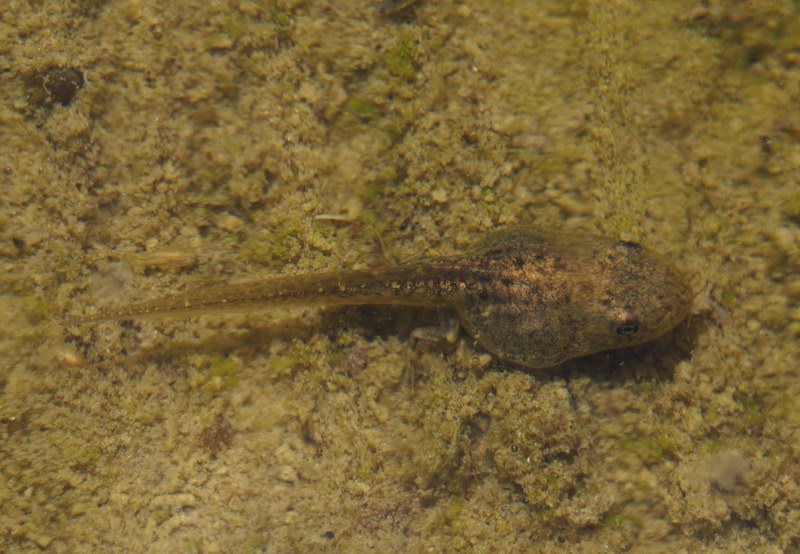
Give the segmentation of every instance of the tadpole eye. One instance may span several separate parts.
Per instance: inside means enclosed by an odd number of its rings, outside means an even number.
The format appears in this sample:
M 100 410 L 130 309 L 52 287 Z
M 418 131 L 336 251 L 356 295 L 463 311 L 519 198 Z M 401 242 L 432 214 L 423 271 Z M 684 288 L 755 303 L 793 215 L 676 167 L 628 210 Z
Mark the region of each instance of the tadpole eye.
M 615 330 L 617 334 L 623 337 L 631 337 L 635 335 L 639 332 L 640 326 L 638 320 L 635 318 L 626 318 L 617 324 Z

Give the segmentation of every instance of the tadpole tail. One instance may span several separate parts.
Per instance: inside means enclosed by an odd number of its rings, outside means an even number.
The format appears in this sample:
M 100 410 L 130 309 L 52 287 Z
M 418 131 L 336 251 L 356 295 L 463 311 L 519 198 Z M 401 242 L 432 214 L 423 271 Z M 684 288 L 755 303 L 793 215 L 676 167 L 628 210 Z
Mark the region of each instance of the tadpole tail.
M 239 313 L 273 307 L 287 307 L 378 304 L 442 307 L 456 304 L 464 282 L 463 273 L 454 270 L 451 264 L 426 263 L 422 265 L 404 266 L 283 276 L 251 281 L 213 286 L 102 311 L 80 320 L 84 322 L 141 318 L 161 318 L 212 313 Z

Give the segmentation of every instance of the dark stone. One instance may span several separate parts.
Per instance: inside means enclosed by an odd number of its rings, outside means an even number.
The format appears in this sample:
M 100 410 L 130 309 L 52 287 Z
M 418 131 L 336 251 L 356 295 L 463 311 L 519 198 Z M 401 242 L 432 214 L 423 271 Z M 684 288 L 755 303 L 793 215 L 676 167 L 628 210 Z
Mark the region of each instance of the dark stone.
M 78 90 L 82 89 L 84 82 L 83 74 L 78 70 L 73 68 L 52 67 L 43 74 L 42 81 L 43 86 L 52 102 L 56 102 L 64 106 L 68 106 L 73 100 Z

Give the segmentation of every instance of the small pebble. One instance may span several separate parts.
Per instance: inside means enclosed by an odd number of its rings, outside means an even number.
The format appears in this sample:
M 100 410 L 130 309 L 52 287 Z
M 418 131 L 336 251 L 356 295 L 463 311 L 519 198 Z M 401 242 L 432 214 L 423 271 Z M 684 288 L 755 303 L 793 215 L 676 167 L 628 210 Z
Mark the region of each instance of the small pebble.
M 47 70 L 43 75 L 42 84 L 51 101 L 59 103 L 63 106 L 67 106 L 71 104 L 78 90 L 82 88 L 84 84 L 84 76 L 79 70 L 72 68 L 54 67 Z

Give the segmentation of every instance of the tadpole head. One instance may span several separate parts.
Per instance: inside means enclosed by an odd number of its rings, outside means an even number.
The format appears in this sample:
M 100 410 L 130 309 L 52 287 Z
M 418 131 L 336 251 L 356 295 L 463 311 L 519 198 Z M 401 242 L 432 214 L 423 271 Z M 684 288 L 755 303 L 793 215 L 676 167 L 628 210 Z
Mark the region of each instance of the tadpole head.
M 596 312 L 597 340 L 601 343 L 621 347 L 636 345 L 663 335 L 687 317 L 691 304 L 692 294 L 687 280 L 669 261 L 634 242 L 619 241 L 608 246 L 600 257 Z

